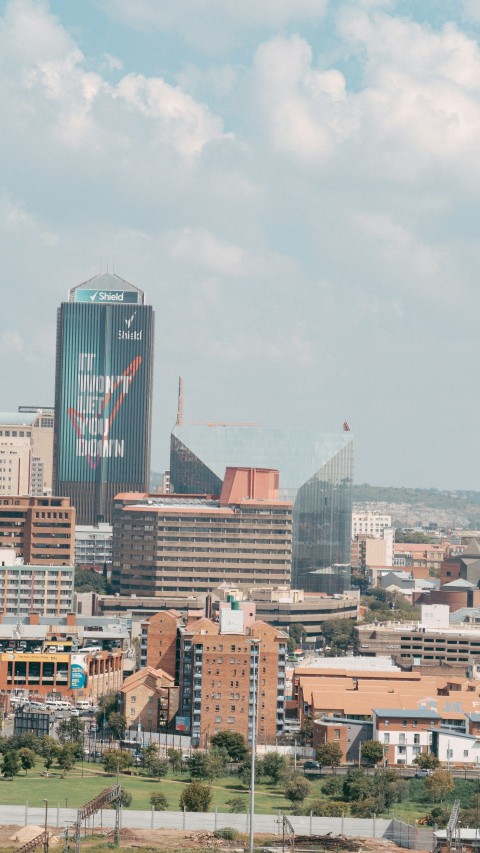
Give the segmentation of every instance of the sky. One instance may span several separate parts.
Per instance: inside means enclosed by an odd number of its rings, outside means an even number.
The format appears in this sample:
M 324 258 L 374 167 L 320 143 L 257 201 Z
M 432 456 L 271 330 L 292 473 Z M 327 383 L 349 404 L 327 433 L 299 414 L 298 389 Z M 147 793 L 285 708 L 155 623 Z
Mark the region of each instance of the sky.
M 178 376 L 184 377 L 186 419 L 335 430 L 347 419 L 355 439 L 355 481 L 383 485 L 479 489 L 480 453 L 479 335 L 480 69 L 480 0 L 176 0 L 0 0 L 0 254 L 2 269 L 0 325 L 1 409 L 53 404 L 56 309 L 73 286 L 108 268 L 145 290 L 156 313 L 154 413 L 152 468 L 168 468 L 169 432 L 175 421 Z

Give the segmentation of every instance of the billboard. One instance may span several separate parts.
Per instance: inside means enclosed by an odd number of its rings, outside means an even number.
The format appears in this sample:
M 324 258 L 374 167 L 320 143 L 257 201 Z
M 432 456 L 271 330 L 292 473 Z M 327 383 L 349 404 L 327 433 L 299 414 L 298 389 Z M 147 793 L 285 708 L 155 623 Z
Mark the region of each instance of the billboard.
M 56 482 L 107 483 L 140 483 L 144 481 L 149 452 L 153 335 L 153 312 L 151 306 L 99 303 L 90 299 L 90 303 L 63 303 L 59 313 L 59 345 L 57 349 L 56 430 Z
M 69 685 L 70 689 L 81 689 L 85 687 L 87 683 L 87 678 L 86 659 L 85 655 L 72 655 L 71 659 L 70 674 L 70 681 Z
M 139 292 L 131 291 L 105 290 L 81 289 L 80 288 L 73 291 L 75 302 L 80 302 L 106 304 L 139 304 L 141 300 L 141 295 Z

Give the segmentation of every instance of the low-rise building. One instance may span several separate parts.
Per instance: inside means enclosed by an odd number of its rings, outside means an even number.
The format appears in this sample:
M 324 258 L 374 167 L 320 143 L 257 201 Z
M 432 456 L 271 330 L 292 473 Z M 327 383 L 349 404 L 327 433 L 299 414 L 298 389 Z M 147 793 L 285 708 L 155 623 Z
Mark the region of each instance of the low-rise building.
M 162 670 L 148 666 L 141 669 L 125 679 L 121 689 L 121 710 L 125 717 L 128 729 L 136 728 L 151 732 L 157 732 L 168 731 L 174 728 L 176 714 L 178 709 L 179 689 L 170 675 Z
M 373 738 L 382 744 L 384 751 L 384 758 L 387 764 L 398 765 L 411 765 L 422 752 L 430 752 L 432 740 L 431 728 L 441 723 L 441 716 L 432 709 L 379 708 L 373 710 Z
M 362 743 L 372 739 L 373 727 L 373 721 L 361 721 L 344 717 L 325 717 L 320 720 L 316 720 L 313 724 L 313 747 L 317 749 L 324 744 L 336 743 L 342 751 L 342 758 L 340 763 L 357 763 L 361 758 Z
M 431 730 L 431 750 L 436 756 L 442 764 L 451 765 L 474 765 L 478 767 L 480 763 L 480 740 L 478 736 L 463 732 L 456 731 L 452 731 L 452 729 L 439 727 Z

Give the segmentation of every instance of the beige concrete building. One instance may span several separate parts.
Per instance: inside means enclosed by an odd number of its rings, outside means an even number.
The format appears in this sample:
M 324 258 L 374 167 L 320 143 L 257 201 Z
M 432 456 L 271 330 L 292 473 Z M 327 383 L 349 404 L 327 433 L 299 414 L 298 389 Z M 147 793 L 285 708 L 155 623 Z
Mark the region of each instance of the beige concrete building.
M 244 587 L 254 584 L 290 584 L 292 536 L 292 506 L 290 502 L 278 500 L 278 472 L 268 469 L 227 469 L 221 495 L 218 499 L 207 495 L 118 494 L 114 500 L 112 586 L 120 595 L 159 596 L 171 592 L 194 593 L 210 591 L 224 581 Z
M 365 534 L 376 537 L 381 537 L 383 529 L 391 527 L 392 521 L 391 515 L 383 514 L 379 512 L 371 511 L 352 511 L 352 538 L 359 534 Z
M 37 410 L 12 413 L 0 413 L 0 495 L 51 495 L 52 489 L 53 439 L 54 416 L 52 410 Z

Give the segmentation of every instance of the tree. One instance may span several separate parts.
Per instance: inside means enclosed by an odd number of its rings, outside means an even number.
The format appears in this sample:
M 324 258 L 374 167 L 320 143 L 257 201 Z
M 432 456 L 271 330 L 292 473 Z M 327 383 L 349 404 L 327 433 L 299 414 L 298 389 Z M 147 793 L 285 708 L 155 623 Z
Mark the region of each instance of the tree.
M 234 762 L 242 762 L 246 756 L 248 752 L 244 736 L 239 733 L 228 731 L 219 731 L 211 737 L 211 744 L 217 749 L 225 751 L 229 759 Z
M 169 748 L 167 751 L 168 760 L 174 773 L 181 772 L 183 764 L 183 755 L 181 749 Z
M 28 773 L 28 769 L 34 768 L 36 761 L 36 756 L 34 751 L 28 748 L 24 747 L 18 751 L 18 756 L 19 756 L 22 768 L 25 770 L 25 775 L 29 774 Z
M 120 802 L 121 806 L 127 808 L 131 806 L 132 802 L 132 796 L 123 786 L 120 795 Z
M 343 799 L 348 802 L 353 802 L 368 798 L 372 792 L 372 784 L 370 778 L 362 768 L 350 768 L 344 778 L 343 785 Z
M 272 783 L 275 785 L 285 777 L 288 768 L 287 761 L 284 755 L 282 755 L 276 752 L 269 752 L 264 756 L 263 763 L 263 773 L 270 778 Z
M 99 697 L 98 702 L 98 710 L 96 714 L 96 721 L 98 726 L 103 726 L 103 722 L 108 720 L 109 715 L 113 712 L 118 712 L 118 708 L 119 700 L 118 693 L 113 691 Z
M 343 791 L 343 781 L 340 776 L 334 776 L 329 777 L 323 784 L 323 793 L 329 796 L 333 796 L 337 797 L 341 795 Z
M 435 802 L 442 801 L 454 788 L 454 780 L 452 774 L 444 768 L 437 768 L 432 774 L 424 779 L 424 785 L 429 797 Z
M 434 770 L 440 766 L 440 762 L 436 755 L 432 753 L 421 753 L 414 758 L 414 763 L 421 769 L 430 769 Z
M 112 775 L 116 774 L 118 772 L 122 772 L 131 767 L 133 761 L 131 753 L 123 750 L 109 750 L 103 754 L 103 766 L 106 773 Z
M 354 627 L 356 623 L 352 620 L 346 619 L 335 619 L 321 624 L 322 632 L 326 645 L 330 646 L 335 655 L 341 654 L 345 654 L 353 640 Z
M 225 756 L 217 750 L 213 750 L 209 753 L 195 752 L 189 759 L 188 763 L 191 779 L 205 779 L 210 781 L 222 775 L 224 768 L 224 762 Z
M 127 724 L 125 717 L 121 714 L 113 710 L 108 716 L 107 720 L 109 728 L 115 740 L 120 740 L 124 737 Z
M 156 744 L 152 743 L 142 748 L 141 751 L 142 764 L 147 770 L 151 761 L 155 760 L 158 756 L 158 748 Z
M 57 740 L 47 735 L 42 738 L 40 747 L 39 748 L 39 753 L 44 759 L 44 764 L 47 771 L 48 771 L 56 759 L 60 748 Z
M 92 569 L 82 569 L 76 565 L 75 570 L 75 575 L 74 586 L 76 592 L 95 592 L 99 594 L 105 594 L 106 590 L 106 583 L 104 577 L 99 573 Z
M 326 801 L 319 799 L 315 799 L 308 806 L 308 812 L 311 812 L 313 816 L 318 817 L 326 816 L 333 817 L 340 817 L 345 810 L 345 806 L 343 802 L 335 801 Z
M 305 629 L 303 625 L 295 623 L 289 626 L 289 638 L 287 642 L 287 646 L 289 654 L 292 655 L 295 651 L 297 647 L 302 645 L 306 637 L 306 633 Z
M 155 778 L 159 779 L 164 777 L 167 775 L 169 768 L 169 763 L 166 759 L 161 759 L 157 757 L 150 761 L 147 767 L 147 772 L 149 776 Z
M 302 727 L 300 731 L 301 741 L 304 745 L 311 744 L 313 739 L 313 720 L 309 717 L 305 717 L 303 721 Z
M 77 742 L 81 742 L 84 734 L 84 722 L 79 718 L 75 716 L 69 717 L 71 718 L 61 720 L 58 726 L 58 739 L 63 744 Z
M 321 745 L 317 750 L 317 759 L 322 766 L 331 766 L 333 769 L 339 765 L 343 756 L 341 747 L 335 741 Z
M 240 796 L 237 796 L 226 800 L 226 804 L 229 808 L 229 813 L 242 813 L 246 812 L 247 808 L 245 799 Z
M 369 818 L 376 814 L 379 808 L 377 797 L 370 796 L 358 801 L 351 802 L 351 812 L 352 816 L 362 818 Z
M 362 743 L 361 752 L 362 758 L 374 764 L 382 760 L 384 756 L 384 751 L 383 746 L 378 740 L 367 740 Z
M 62 746 L 58 753 L 58 763 L 63 772 L 63 775 L 67 775 L 65 774 L 74 767 L 76 761 L 75 746 L 74 744 L 69 744 L 67 743 Z
M 20 771 L 21 764 L 19 756 L 17 751 L 12 750 L 5 753 L 3 758 L 2 769 L 3 774 L 5 778 L 12 778 L 17 775 Z
M 203 784 L 198 781 L 193 781 L 186 785 L 181 795 L 179 802 L 179 806 L 181 810 L 185 809 L 190 812 L 208 812 L 212 797 L 211 788 L 207 785 Z
M 300 773 L 292 776 L 285 786 L 284 793 L 286 798 L 295 803 L 298 802 L 303 802 L 310 792 L 311 786 L 307 779 L 306 779 Z
M 150 803 L 153 807 L 155 811 L 162 811 L 168 809 L 169 805 L 167 798 L 163 793 L 157 793 L 150 796 Z

